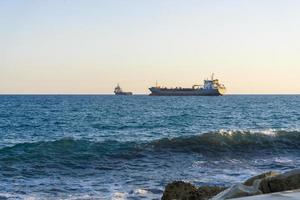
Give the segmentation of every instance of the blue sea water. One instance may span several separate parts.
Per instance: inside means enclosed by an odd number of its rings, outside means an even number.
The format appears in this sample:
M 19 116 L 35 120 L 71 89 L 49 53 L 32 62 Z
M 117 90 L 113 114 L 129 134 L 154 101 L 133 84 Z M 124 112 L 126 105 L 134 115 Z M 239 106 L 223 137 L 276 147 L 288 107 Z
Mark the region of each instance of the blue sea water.
M 175 180 L 184 180 L 200 186 L 208 184 L 225 186 L 242 181 L 251 176 L 269 170 L 287 170 L 300 167 L 300 95 L 231 95 L 219 97 L 162 97 L 140 96 L 53 96 L 55 95 L 35 96 L 26 95 L 24 96 L 0 96 L 0 197 L 12 199 L 159 199 L 166 184 Z

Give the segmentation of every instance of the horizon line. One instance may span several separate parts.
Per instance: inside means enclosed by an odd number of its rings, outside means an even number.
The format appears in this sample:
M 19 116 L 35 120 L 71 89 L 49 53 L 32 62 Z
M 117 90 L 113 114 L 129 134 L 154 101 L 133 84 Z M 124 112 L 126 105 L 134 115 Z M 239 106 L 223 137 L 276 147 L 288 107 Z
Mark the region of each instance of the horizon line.
M 29 96 L 35 96 L 42 95 L 49 96 L 54 95 L 52 96 L 58 95 L 56 96 L 63 95 L 68 96 L 68 95 L 72 96 L 76 95 L 81 96 L 117 96 L 113 93 L 0 93 L 0 96 L 20 96 L 24 95 Z M 288 95 L 300 95 L 300 93 L 229 93 L 231 94 L 226 94 L 221 96 L 226 96 L 243 95 Z M 134 94 L 130 96 L 149 96 L 150 93 L 132 93 Z M 200 94 L 199 96 L 201 96 Z

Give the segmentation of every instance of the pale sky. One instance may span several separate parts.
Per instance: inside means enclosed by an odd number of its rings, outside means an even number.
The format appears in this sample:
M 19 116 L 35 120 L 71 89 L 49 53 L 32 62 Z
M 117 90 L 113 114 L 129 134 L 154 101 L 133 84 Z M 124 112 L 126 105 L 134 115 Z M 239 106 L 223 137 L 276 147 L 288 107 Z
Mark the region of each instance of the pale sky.
M 131 0 L 18 0 L 0 0 L 0 94 L 47 93 L 53 94 L 73 93 L 80 94 L 93 93 L 105 94 L 112 93 L 116 84 L 120 83 L 124 90 L 147 94 L 149 87 L 155 85 L 156 80 L 160 85 L 189 87 L 200 83 L 213 72 L 227 88 L 229 94 L 292 93 L 300 94 L 300 0 Z

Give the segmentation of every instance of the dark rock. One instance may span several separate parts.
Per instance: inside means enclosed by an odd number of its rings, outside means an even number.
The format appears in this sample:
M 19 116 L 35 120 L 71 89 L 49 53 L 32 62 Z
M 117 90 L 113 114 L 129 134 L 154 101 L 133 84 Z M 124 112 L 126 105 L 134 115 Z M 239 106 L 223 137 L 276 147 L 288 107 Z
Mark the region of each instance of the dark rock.
M 261 174 L 251 178 L 245 181 L 244 184 L 236 184 L 225 190 L 225 188 L 213 186 L 204 186 L 198 188 L 191 184 L 180 181 L 176 181 L 167 185 L 163 194 L 162 200 L 206 200 L 210 199 L 217 200 L 221 200 L 240 197 L 247 196 L 270 193 L 279 192 L 290 190 L 300 189 L 300 169 L 296 169 L 282 174 L 277 173 L 272 171 Z
M 205 186 L 197 188 L 193 185 L 189 183 L 186 183 L 182 181 L 176 181 L 167 185 L 163 194 L 162 199 L 163 200 L 207 200 L 210 198 L 223 191 L 226 188 L 214 186 Z
M 163 194 L 162 199 L 163 200 L 175 200 L 173 199 L 182 200 L 196 200 L 200 199 L 200 195 L 197 188 L 193 185 L 189 183 L 186 183 L 182 181 L 176 181 L 167 185 Z
M 226 189 L 225 187 L 211 186 L 203 186 L 198 188 L 198 192 L 200 193 L 200 198 L 201 196 L 200 200 L 207 200 L 213 197 Z
M 274 177 L 280 174 L 278 173 L 273 171 L 269 171 L 269 172 L 264 173 L 250 178 L 244 182 L 244 185 L 248 186 L 252 186 L 254 182 L 254 181 L 262 179 L 269 177 Z
M 260 184 L 260 190 L 264 193 L 268 193 L 279 192 L 289 190 L 300 189 L 300 169 L 296 169 L 279 175 L 277 176 L 263 179 Z

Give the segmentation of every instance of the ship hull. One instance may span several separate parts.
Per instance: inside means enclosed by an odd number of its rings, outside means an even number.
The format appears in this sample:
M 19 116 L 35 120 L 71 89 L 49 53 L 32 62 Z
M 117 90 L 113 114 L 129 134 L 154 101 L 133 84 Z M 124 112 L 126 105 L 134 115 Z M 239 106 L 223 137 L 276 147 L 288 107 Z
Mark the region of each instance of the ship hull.
M 119 93 L 115 93 L 115 95 L 126 96 L 134 95 L 131 93 L 133 92 L 117 92 Z
M 221 96 L 225 94 L 225 89 L 190 89 L 186 90 L 176 89 L 164 89 L 152 87 L 153 88 L 149 88 L 149 89 L 151 92 L 150 96 Z

